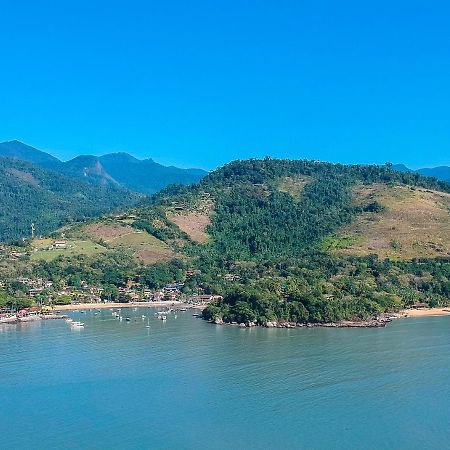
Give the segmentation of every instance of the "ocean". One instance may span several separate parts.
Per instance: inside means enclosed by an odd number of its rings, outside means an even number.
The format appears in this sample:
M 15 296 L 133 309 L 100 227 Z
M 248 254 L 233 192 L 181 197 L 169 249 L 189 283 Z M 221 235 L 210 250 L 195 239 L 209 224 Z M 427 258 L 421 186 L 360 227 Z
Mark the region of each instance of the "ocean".
M 153 308 L 122 309 L 122 316 L 131 318 L 130 322 L 116 320 L 109 310 L 68 313 L 73 319 L 85 321 L 85 328 L 76 330 L 62 320 L 53 320 L 17 325 L 0 325 L 0 449 L 361 449 L 407 449 L 450 448 L 450 317 L 409 318 L 396 320 L 385 328 L 363 329 L 339 329 L 319 328 L 283 329 L 245 328 L 212 325 L 192 316 L 190 311 L 169 314 L 166 322 L 156 319 Z

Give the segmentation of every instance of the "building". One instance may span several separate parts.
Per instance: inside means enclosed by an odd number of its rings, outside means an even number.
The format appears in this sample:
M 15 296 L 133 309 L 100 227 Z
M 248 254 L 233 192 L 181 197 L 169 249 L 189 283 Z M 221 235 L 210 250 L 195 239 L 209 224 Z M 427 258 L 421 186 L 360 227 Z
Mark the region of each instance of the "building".
M 53 247 L 59 249 L 64 249 L 68 246 L 67 245 L 66 241 L 62 240 L 58 240 L 53 243 Z

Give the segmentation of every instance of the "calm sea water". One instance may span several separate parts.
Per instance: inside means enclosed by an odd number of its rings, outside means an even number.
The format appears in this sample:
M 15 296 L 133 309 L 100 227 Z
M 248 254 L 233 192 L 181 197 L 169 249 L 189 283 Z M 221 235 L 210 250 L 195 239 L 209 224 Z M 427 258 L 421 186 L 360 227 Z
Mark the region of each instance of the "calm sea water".
M 214 326 L 195 318 L 188 312 L 168 316 L 167 322 L 157 321 L 150 309 L 150 329 L 141 317 L 148 309 L 122 311 L 133 319 L 130 323 L 114 320 L 109 309 L 98 314 L 73 312 L 69 314 L 86 322 L 86 329 L 73 330 L 63 321 L 46 321 L 18 326 L 0 326 L 0 448 L 5 449 L 201 449 L 268 448 L 343 449 L 414 449 L 450 447 L 450 317 L 397 320 L 385 329 L 248 329 Z

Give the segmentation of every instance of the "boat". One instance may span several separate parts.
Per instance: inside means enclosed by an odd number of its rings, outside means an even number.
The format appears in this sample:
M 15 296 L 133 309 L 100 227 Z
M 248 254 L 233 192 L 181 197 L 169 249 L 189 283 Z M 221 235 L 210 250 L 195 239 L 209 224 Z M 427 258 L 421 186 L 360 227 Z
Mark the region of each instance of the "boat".
M 72 320 L 74 319 L 68 318 L 64 321 L 66 321 L 66 323 L 70 323 L 74 321 Z
M 194 317 L 200 317 L 200 314 L 199 313 L 195 313 L 191 315 Z
M 75 328 L 82 328 L 84 327 L 84 323 L 77 321 L 73 321 L 71 324 L 72 327 Z
M 130 322 L 131 319 L 128 317 L 124 319 L 128 322 Z
M 158 319 L 163 320 L 163 321 L 167 320 L 167 316 L 163 315 L 158 315 Z

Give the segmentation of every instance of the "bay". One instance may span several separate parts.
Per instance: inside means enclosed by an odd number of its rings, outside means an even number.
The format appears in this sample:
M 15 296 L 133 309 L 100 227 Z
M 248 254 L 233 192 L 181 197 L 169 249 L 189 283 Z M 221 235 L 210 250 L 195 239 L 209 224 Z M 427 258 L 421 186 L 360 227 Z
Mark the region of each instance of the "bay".
M 193 317 L 189 311 L 169 315 L 166 322 L 156 319 L 153 309 L 121 310 L 130 322 L 115 320 L 109 310 L 68 313 L 75 319 L 85 322 L 85 329 L 75 330 L 63 321 L 43 321 L 14 326 L 0 325 L 0 447 L 4 449 L 209 449 L 259 448 L 326 449 L 400 449 L 449 448 L 450 428 L 450 317 L 399 319 L 383 329 L 273 329 L 215 326 Z

